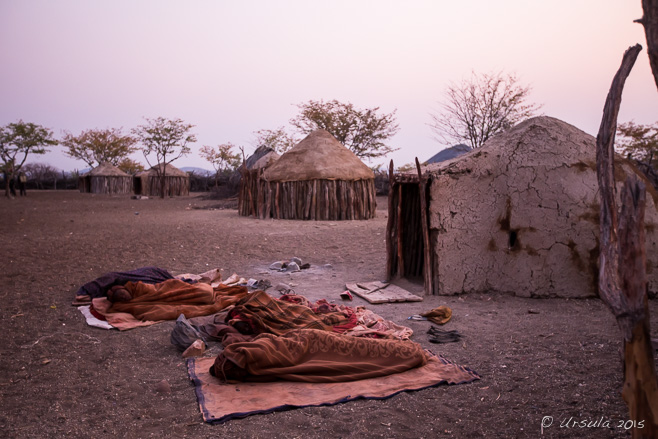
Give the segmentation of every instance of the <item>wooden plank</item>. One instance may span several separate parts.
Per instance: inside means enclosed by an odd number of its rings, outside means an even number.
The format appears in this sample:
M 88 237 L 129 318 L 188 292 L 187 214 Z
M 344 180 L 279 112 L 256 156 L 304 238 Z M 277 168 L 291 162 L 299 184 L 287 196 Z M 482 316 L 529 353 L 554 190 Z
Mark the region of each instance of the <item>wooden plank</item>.
M 415 159 L 419 183 L 420 208 L 421 218 L 420 217 L 423 237 L 423 254 L 424 258 L 423 265 L 423 273 L 425 294 L 433 295 L 439 293 L 434 291 L 433 282 L 434 277 L 432 259 L 432 254 L 430 246 L 429 231 L 429 220 L 427 204 L 427 193 L 426 193 L 428 181 L 423 178 L 420 164 L 417 157 Z
M 370 282 L 368 283 L 347 283 L 346 288 L 352 293 L 364 299 L 373 304 L 400 302 L 417 302 L 424 299 L 398 286 L 392 284 L 377 282 Z

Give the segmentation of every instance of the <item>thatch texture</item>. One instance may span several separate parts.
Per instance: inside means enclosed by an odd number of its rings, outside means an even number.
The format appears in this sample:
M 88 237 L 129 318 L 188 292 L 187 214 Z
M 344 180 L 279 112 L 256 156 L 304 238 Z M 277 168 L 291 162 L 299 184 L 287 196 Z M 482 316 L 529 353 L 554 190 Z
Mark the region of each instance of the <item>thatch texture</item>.
M 376 200 L 374 181 L 374 173 L 355 155 L 336 140 L 331 134 L 324 130 L 316 130 L 268 167 L 242 173 L 243 179 L 240 214 L 246 216 L 251 215 L 260 218 L 315 220 L 348 220 L 373 218 L 375 214 Z
M 109 163 L 102 163 L 87 173 L 79 177 L 78 185 L 80 192 L 86 193 L 105 194 L 127 194 L 132 192 L 133 184 L 132 177 Z
M 316 180 L 346 180 L 350 181 L 374 179 L 374 173 L 355 154 L 340 143 L 327 130 L 315 130 L 286 153 L 275 163 L 265 171 L 263 176 L 267 181 L 274 182 Z
M 392 277 L 412 277 L 430 275 L 425 281 L 427 294 L 448 294 L 502 292 L 529 297 L 591 297 L 597 294 L 599 242 L 599 208 L 594 137 L 562 121 L 547 116 L 530 119 L 491 139 L 482 147 L 457 158 L 424 167 L 422 176 L 402 175 L 394 177 L 389 197 L 389 223 L 387 229 L 387 276 Z M 658 194 L 650 188 L 646 212 L 646 230 L 648 290 L 658 292 L 658 219 L 656 205 Z M 616 181 L 623 182 L 629 174 L 645 178 L 630 162 L 618 156 L 615 160 Z M 423 200 L 427 207 L 423 213 Z
M 189 175 L 170 164 L 163 168 L 162 164 L 155 166 L 148 170 L 136 174 L 134 178 L 134 190 L 136 195 L 153 196 L 161 196 L 161 190 L 160 173 L 157 171 L 164 169 L 165 180 L 164 195 L 168 197 L 189 195 L 190 187 Z

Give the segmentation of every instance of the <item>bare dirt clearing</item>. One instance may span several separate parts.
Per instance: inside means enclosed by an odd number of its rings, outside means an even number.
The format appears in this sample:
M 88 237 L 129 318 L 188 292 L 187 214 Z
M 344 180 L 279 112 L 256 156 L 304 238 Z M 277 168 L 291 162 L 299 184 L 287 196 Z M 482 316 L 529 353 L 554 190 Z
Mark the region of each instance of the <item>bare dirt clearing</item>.
M 553 416 L 553 426 L 544 429 L 544 437 L 628 437 L 620 423 L 629 419 L 621 395 L 620 335 L 612 315 L 599 300 L 529 299 L 497 295 L 429 297 L 418 303 L 371 305 L 356 296 L 351 305 L 366 305 L 382 316 L 414 329 L 413 339 L 427 348 L 478 372 L 483 379 L 467 385 L 439 387 L 400 395 L 381 401 L 357 401 L 329 407 L 312 407 L 246 418 L 219 425 L 204 425 L 183 359 L 169 340 L 173 321 L 122 333 L 88 327 L 77 309 L 69 305 L 78 286 L 104 273 L 150 265 L 160 266 L 175 274 L 221 268 L 227 276 L 234 272 L 244 277 L 293 283 L 295 291 L 313 300 L 324 298 L 338 302 L 346 282 L 383 279 L 385 267 L 386 199 L 378 199 L 377 218 L 367 221 L 313 222 L 261 220 L 239 217 L 235 209 L 220 209 L 222 203 L 196 195 L 167 200 L 98 196 L 68 191 L 29 192 L 27 199 L 2 200 L 0 231 L 3 254 L 0 271 L 0 328 L 5 336 L 0 348 L 0 427 L 5 437 L 311 437 L 539 437 L 543 417 Z M 444 327 L 464 334 L 464 342 L 436 345 L 428 342 L 429 322 L 407 321 L 407 317 L 443 304 L 452 307 L 453 319 Z M 268 271 L 269 263 L 294 256 L 312 264 L 312 270 L 289 274 Z M 656 301 L 651 302 L 652 326 L 658 325 Z M 172 390 L 159 392 L 157 384 L 166 379 Z M 580 420 L 596 422 L 601 426 L 580 427 Z M 406 283 L 404 287 L 420 293 L 420 286 Z

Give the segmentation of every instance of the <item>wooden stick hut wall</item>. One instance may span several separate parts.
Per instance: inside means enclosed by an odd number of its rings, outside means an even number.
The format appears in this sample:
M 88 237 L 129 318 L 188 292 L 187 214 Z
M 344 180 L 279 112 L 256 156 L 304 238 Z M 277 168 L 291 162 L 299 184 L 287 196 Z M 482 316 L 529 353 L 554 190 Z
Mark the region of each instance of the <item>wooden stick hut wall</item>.
M 317 220 L 360 220 L 374 218 L 376 208 L 376 197 L 373 172 L 355 155 L 325 130 L 315 130 L 267 169 L 254 171 L 245 178 L 244 197 L 254 202 L 246 204 L 240 214 L 262 218 Z
M 240 183 L 238 203 L 238 213 L 242 216 L 257 216 L 258 206 L 258 201 L 259 179 L 262 178 L 262 172 L 268 167 L 278 160 L 280 156 L 271 148 L 265 146 L 261 146 L 248 158 L 244 162 L 239 170 L 240 176 Z
M 168 163 L 165 168 L 165 196 L 171 197 L 189 195 L 190 189 L 189 175 Z M 148 170 L 140 172 L 134 176 L 134 191 L 136 195 L 153 196 L 160 196 L 161 191 L 160 178 L 157 168 L 162 169 L 163 165 L 157 165 Z
M 131 176 L 109 163 L 102 163 L 87 173 L 79 177 L 78 184 L 79 190 L 84 193 L 105 194 L 127 194 L 132 192 L 133 186 L 133 181 Z

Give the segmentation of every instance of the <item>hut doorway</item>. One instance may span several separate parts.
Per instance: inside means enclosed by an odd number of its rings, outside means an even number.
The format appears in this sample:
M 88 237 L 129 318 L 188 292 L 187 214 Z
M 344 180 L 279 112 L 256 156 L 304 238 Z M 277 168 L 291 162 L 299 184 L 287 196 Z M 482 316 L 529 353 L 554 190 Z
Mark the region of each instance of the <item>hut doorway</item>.
M 389 195 L 389 215 L 387 239 L 388 246 L 387 265 L 387 274 L 390 279 L 405 278 L 413 282 L 426 283 L 426 275 L 432 273 L 426 273 L 427 267 L 431 267 L 426 260 L 428 254 L 424 237 L 424 231 L 427 226 L 427 219 L 421 204 L 421 193 L 419 181 L 413 178 L 407 180 L 399 176 L 392 183 Z M 423 191 L 425 197 L 428 191 Z M 427 291 L 429 285 L 425 285 Z
M 133 177 L 134 191 L 135 195 L 141 195 L 142 193 L 142 179 L 138 177 Z

